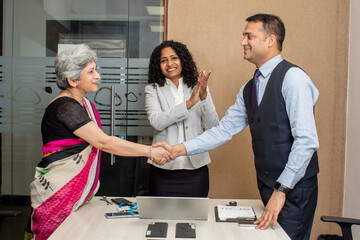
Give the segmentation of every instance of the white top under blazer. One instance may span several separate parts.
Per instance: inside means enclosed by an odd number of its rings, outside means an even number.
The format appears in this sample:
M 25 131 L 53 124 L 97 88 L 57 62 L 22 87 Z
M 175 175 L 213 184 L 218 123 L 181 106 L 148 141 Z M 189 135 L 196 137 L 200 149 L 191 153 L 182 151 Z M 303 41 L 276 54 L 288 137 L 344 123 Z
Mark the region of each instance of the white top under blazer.
M 194 138 L 203 133 L 205 129 L 209 129 L 218 124 L 219 120 L 208 87 L 207 90 L 207 97 L 203 102 L 201 100 L 189 109 L 186 108 L 186 102 L 191 96 L 193 89 L 184 84 L 181 77 L 179 81 L 179 85 L 178 89 L 168 78 L 162 88 L 158 84 L 154 87 L 152 83 L 145 87 L 145 108 L 151 125 L 154 129 L 153 143 L 165 141 L 171 145 L 174 145 Z M 208 151 L 197 155 L 179 157 L 174 160 L 167 163 L 162 166 L 156 164 L 148 159 L 148 163 L 152 164 L 157 167 L 170 170 L 187 169 L 197 169 L 206 165 L 211 162 Z

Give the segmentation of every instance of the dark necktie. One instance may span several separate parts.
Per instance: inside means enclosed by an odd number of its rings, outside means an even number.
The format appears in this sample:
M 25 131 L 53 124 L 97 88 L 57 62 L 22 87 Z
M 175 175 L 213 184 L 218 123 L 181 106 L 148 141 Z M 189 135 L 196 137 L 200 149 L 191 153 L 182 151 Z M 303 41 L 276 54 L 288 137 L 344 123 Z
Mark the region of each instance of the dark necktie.
M 256 86 L 258 81 L 258 77 L 261 75 L 261 71 L 260 73 L 259 69 L 256 69 L 256 70 L 254 74 L 252 89 L 252 106 L 253 112 L 257 112 L 256 111 L 258 108 L 257 95 Z

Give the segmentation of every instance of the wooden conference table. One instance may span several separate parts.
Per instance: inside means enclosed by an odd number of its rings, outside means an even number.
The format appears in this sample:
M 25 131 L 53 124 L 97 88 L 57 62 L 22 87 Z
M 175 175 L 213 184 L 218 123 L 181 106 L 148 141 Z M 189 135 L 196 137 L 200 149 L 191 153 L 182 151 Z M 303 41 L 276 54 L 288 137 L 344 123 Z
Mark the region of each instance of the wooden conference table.
M 261 200 L 255 199 L 248 200 L 246 199 L 210 199 L 209 204 L 209 213 L 207 221 L 202 221 L 151 219 L 127 218 L 108 219 L 103 215 L 107 212 L 116 212 L 117 207 L 115 204 L 107 205 L 105 201 L 100 201 L 101 197 L 95 197 L 91 202 L 83 206 L 78 210 L 70 215 L 56 231 L 52 235 L 49 239 L 54 240 L 59 239 L 64 240 L 80 239 L 93 240 L 105 239 L 106 240 L 116 239 L 123 240 L 134 240 L 159 239 L 157 238 L 146 238 L 145 236 L 148 224 L 152 222 L 168 222 L 167 238 L 161 239 L 176 240 L 180 238 L 175 238 L 175 227 L 177 222 L 188 222 L 195 223 L 196 227 L 196 240 L 228 240 L 249 239 L 254 240 L 290 239 L 278 223 L 275 229 L 258 230 L 251 227 L 239 227 L 237 223 L 220 222 L 216 222 L 214 208 L 217 205 L 225 205 L 232 201 L 236 201 L 239 206 L 252 206 L 257 216 L 260 217 L 264 209 Z M 126 198 L 134 202 L 135 198 Z

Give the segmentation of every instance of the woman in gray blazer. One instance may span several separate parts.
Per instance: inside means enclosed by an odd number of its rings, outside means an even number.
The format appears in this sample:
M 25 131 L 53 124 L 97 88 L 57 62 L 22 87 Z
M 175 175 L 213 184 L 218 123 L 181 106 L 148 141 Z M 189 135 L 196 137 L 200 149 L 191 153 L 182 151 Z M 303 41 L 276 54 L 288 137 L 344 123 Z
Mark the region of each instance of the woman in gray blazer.
M 166 142 L 172 145 L 197 137 L 205 130 L 217 125 L 219 121 L 207 84 L 208 78 L 211 72 L 207 74 L 201 71 L 199 76 L 196 65 L 189 51 L 185 45 L 181 43 L 173 41 L 165 41 L 154 49 L 150 59 L 149 70 L 149 77 L 148 84 L 145 89 L 146 105 L 146 110 L 150 123 L 154 129 L 153 143 L 160 142 Z M 157 196 L 204 197 L 207 197 L 209 189 L 209 174 L 207 165 L 210 161 L 209 152 L 192 156 L 182 156 L 161 166 L 158 165 L 149 160 L 150 166 L 150 178 L 149 187 L 150 195 Z

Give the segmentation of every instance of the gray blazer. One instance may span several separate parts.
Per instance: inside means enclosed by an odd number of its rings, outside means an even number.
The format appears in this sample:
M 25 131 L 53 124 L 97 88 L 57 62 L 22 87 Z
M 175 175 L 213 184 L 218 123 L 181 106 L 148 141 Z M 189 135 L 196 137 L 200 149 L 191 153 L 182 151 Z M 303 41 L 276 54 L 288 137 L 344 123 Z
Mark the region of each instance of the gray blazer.
M 154 130 L 153 143 L 157 142 L 164 141 L 172 145 L 178 144 L 178 125 L 184 121 L 185 141 L 192 139 L 203 133 L 205 130 L 217 125 L 219 121 L 219 119 L 208 88 L 207 91 L 207 97 L 204 101 L 200 101 L 188 110 L 186 107 L 186 101 L 182 102 L 181 104 L 175 105 L 174 98 L 169 84 L 165 83 L 164 87 L 160 87 L 157 84 L 155 89 L 151 83 L 145 87 L 145 97 L 146 101 L 145 106 L 150 123 Z M 199 168 L 208 164 L 211 162 L 210 157 L 208 152 L 196 155 L 189 156 L 190 161 L 194 169 Z M 176 159 L 161 166 L 157 165 L 155 166 L 165 169 L 174 169 Z M 186 100 L 190 98 L 193 90 L 185 85 L 184 88 L 184 97 Z M 148 162 L 155 165 L 152 161 Z

